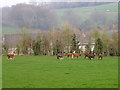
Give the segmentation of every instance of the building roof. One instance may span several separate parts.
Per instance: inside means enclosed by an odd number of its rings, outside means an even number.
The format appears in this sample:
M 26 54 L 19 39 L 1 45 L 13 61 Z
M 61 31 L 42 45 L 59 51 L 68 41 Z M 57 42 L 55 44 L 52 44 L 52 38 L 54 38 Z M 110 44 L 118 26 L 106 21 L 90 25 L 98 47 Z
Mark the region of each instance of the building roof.
M 95 43 L 78 43 L 78 45 L 95 45 Z

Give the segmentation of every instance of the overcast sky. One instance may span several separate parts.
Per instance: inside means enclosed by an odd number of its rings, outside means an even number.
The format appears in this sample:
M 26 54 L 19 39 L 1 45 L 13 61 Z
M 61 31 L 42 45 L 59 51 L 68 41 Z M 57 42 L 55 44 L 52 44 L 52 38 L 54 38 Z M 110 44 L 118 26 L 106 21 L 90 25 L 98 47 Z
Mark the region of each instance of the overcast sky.
M 63 2 L 67 1 L 76 2 L 116 2 L 120 1 L 120 0 L 1 0 L 0 3 L 0 7 L 2 7 L 14 5 L 20 3 L 29 3 L 27 2 L 32 1 L 45 2 Z
M 25 3 L 30 1 L 28 0 L 1 0 L 1 1 L 0 5 L 1 3 L 0 7 L 9 6 L 14 5 L 18 3 Z

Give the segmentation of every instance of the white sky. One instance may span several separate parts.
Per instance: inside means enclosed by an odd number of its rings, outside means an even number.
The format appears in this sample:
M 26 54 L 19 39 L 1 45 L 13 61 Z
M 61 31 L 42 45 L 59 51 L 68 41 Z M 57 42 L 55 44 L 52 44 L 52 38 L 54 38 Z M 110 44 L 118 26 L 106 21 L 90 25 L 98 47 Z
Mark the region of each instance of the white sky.
M 14 5 L 18 3 L 28 3 L 29 1 L 33 1 L 46 2 L 64 2 L 68 0 L 0 0 L 0 7 L 2 7 Z M 76 2 L 116 2 L 120 1 L 120 0 L 69 0 L 67 1 Z
M 29 0 L 1 0 L 0 7 L 2 7 L 14 5 L 18 3 L 22 3 L 29 2 Z

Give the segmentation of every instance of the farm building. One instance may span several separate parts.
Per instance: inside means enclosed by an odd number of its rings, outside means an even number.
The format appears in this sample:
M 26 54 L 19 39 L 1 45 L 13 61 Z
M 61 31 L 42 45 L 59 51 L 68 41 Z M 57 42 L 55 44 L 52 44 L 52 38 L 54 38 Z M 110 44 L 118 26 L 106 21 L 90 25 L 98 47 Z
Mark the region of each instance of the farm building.
M 79 49 L 81 49 L 84 53 L 86 49 L 86 45 L 89 45 L 91 49 L 91 51 L 93 51 L 95 46 L 95 43 L 79 43 Z

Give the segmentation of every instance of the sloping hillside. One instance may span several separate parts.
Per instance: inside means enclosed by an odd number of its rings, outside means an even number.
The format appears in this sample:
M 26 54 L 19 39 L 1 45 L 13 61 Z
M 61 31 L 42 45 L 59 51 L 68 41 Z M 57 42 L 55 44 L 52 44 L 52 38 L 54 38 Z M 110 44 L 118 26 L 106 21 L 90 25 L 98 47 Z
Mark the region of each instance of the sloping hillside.
M 78 13 L 81 19 L 79 20 L 82 22 L 89 18 L 93 12 L 97 11 L 98 12 L 105 12 L 107 14 L 107 18 L 109 18 L 113 20 L 114 20 L 115 16 L 117 19 L 116 15 L 117 17 L 118 13 L 117 15 L 118 11 L 118 3 L 112 3 L 108 4 L 96 6 L 86 7 L 79 8 L 75 8 L 61 9 L 56 9 L 55 11 L 57 15 L 58 15 L 60 20 L 61 20 L 59 23 L 60 25 L 62 22 L 61 17 L 67 12 L 70 11 Z M 20 31 L 20 29 L 18 28 L 6 26 L 3 26 L 2 29 L 2 33 L 4 34 L 19 33 Z
M 108 11 L 113 12 L 117 12 L 118 10 L 118 3 L 111 3 L 109 4 L 101 5 L 97 6 L 85 7 L 76 8 L 62 9 L 58 9 L 55 11 L 59 14 L 62 14 L 69 10 L 71 10 L 75 12 L 87 12 L 100 11 L 104 12 Z
M 118 14 L 118 3 L 114 2 L 115 3 L 111 3 L 97 6 L 85 7 L 75 8 L 61 9 L 57 9 L 55 10 L 58 16 L 61 17 L 65 14 L 65 13 L 71 11 L 69 12 L 77 13 L 80 17 L 80 21 L 83 22 L 89 18 L 93 12 L 99 12 L 103 13 L 107 15 L 107 19 L 108 18 L 113 20 L 118 17 L 116 17 Z

